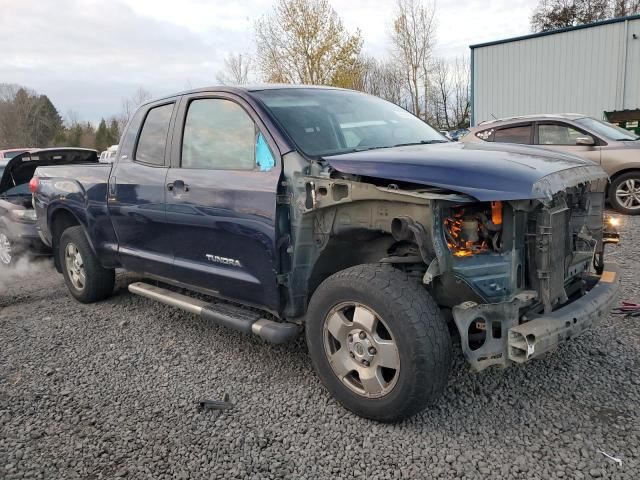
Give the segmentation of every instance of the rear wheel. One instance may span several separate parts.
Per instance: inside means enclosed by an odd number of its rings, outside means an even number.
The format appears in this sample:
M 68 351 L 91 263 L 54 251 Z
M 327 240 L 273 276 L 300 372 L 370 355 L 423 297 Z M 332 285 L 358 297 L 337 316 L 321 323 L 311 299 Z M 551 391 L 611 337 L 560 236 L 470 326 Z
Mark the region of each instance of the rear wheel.
M 325 386 L 341 404 L 358 415 L 384 422 L 397 421 L 417 413 L 440 396 L 446 386 L 451 362 L 451 343 L 448 330 L 435 303 L 424 288 L 405 274 L 389 266 L 377 265 L 360 265 L 339 272 L 325 280 L 315 292 L 309 305 L 306 328 L 307 341 L 312 362 Z
M 614 178 L 609 187 L 609 200 L 613 208 L 619 212 L 624 214 L 635 215 L 640 214 L 640 171 L 635 171 L 626 173 Z
M 105 269 L 100 265 L 96 256 L 91 249 L 81 226 L 74 226 L 64 230 L 59 243 L 59 257 L 65 281 L 72 296 L 82 303 L 92 303 L 108 297 L 112 293 L 115 282 L 115 273 L 113 269 Z
M 5 232 L 0 231 L 0 268 L 11 268 L 15 266 L 19 258 L 24 257 L 24 249 L 17 245 L 9 239 Z

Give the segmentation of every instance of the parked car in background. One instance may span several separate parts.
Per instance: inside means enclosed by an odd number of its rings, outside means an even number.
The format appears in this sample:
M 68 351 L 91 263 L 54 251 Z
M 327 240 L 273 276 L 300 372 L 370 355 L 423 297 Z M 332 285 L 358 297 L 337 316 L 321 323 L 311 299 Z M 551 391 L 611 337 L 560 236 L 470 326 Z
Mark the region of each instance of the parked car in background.
M 607 192 L 608 200 L 613 208 L 624 214 L 640 214 L 640 136 L 612 124 L 590 117 L 578 114 L 551 114 L 547 115 L 523 116 L 484 122 L 472 129 L 461 141 L 468 142 L 481 142 L 512 143 L 533 145 L 571 153 L 593 161 L 601 165 L 610 177 L 610 182 Z
M 94 150 L 75 148 L 51 148 L 49 149 L 32 149 L 19 153 L 9 160 L 4 166 L 0 165 L 0 267 L 12 266 L 18 257 L 27 252 L 38 254 L 48 253 L 49 249 L 42 243 L 36 229 L 36 218 L 32 203 L 32 197 L 29 187 L 29 183 L 37 167 L 55 165 L 86 163 L 96 163 L 98 153 Z
M 452 140 L 453 141 L 458 141 L 463 137 L 469 132 L 469 129 L 463 128 L 465 129 L 459 129 L 448 132 L 448 138 Z
M 106 150 L 100 153 L 99 160 L 100 163 L 113 163 L 116 153 L 117 153 L 118 145 L 112 145 Z
M 439 132 L 446 138 L 449 140 L 452 140 L 452 138 L 450 134 L 447 130 L 440 130 Z

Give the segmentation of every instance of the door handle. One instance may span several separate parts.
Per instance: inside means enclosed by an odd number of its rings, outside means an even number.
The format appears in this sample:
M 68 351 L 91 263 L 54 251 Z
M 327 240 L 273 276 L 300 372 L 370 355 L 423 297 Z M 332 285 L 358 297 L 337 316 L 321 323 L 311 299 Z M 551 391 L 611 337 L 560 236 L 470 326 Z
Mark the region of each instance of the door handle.
M 173 192 L 177 190 L 181 190 L 185 192 L 187 192 L 190 190 L 190 186 L 183 181 L 181 180 L 176 180 L 173 182 L 171 182 L 167 184 L 167 189 L 168 191 Z

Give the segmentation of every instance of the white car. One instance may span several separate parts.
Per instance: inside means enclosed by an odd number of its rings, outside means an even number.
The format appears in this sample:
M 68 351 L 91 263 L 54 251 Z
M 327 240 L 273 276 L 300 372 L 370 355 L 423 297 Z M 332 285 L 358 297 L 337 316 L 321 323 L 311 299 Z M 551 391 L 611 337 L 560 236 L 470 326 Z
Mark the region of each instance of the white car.
M 114 160 L 117 152 L 118 146 L 119 145 L 112 145 L 106 150 L 100 153 L 99 162 L 102 163 L 112 163 Z

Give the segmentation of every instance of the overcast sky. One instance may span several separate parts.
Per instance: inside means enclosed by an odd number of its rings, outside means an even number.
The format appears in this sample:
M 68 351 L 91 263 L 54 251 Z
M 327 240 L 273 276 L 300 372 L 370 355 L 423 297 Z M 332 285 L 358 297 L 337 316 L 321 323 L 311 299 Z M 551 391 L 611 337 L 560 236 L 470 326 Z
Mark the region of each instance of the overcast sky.
M 255 19 L 271 10 L 274 0 L 185 0 L 175 1 L 153 0 L 0 0 L 0 83 L 17 83 L 48 95 L 64 117 L 73 110 L 80 119 L 94 121 L 120 112 L 122 98 L 130 96 L 140 85 L 157 96 L 216 83 L 216 75 L 229 52 L 251 52 L 253 47 L 253 24 Z M 529 17 L 536 2 L 532 0 L 437 0 L 437 54 L 450 58 L 468 54 L 470 44 L 510 37 L 529 33 Z M 394 0 L 330 0 L 348 30 L 360 29 L 364 39 L 364 49 L 370 54 L 382 57 L 390 50 L 388 41 Z

